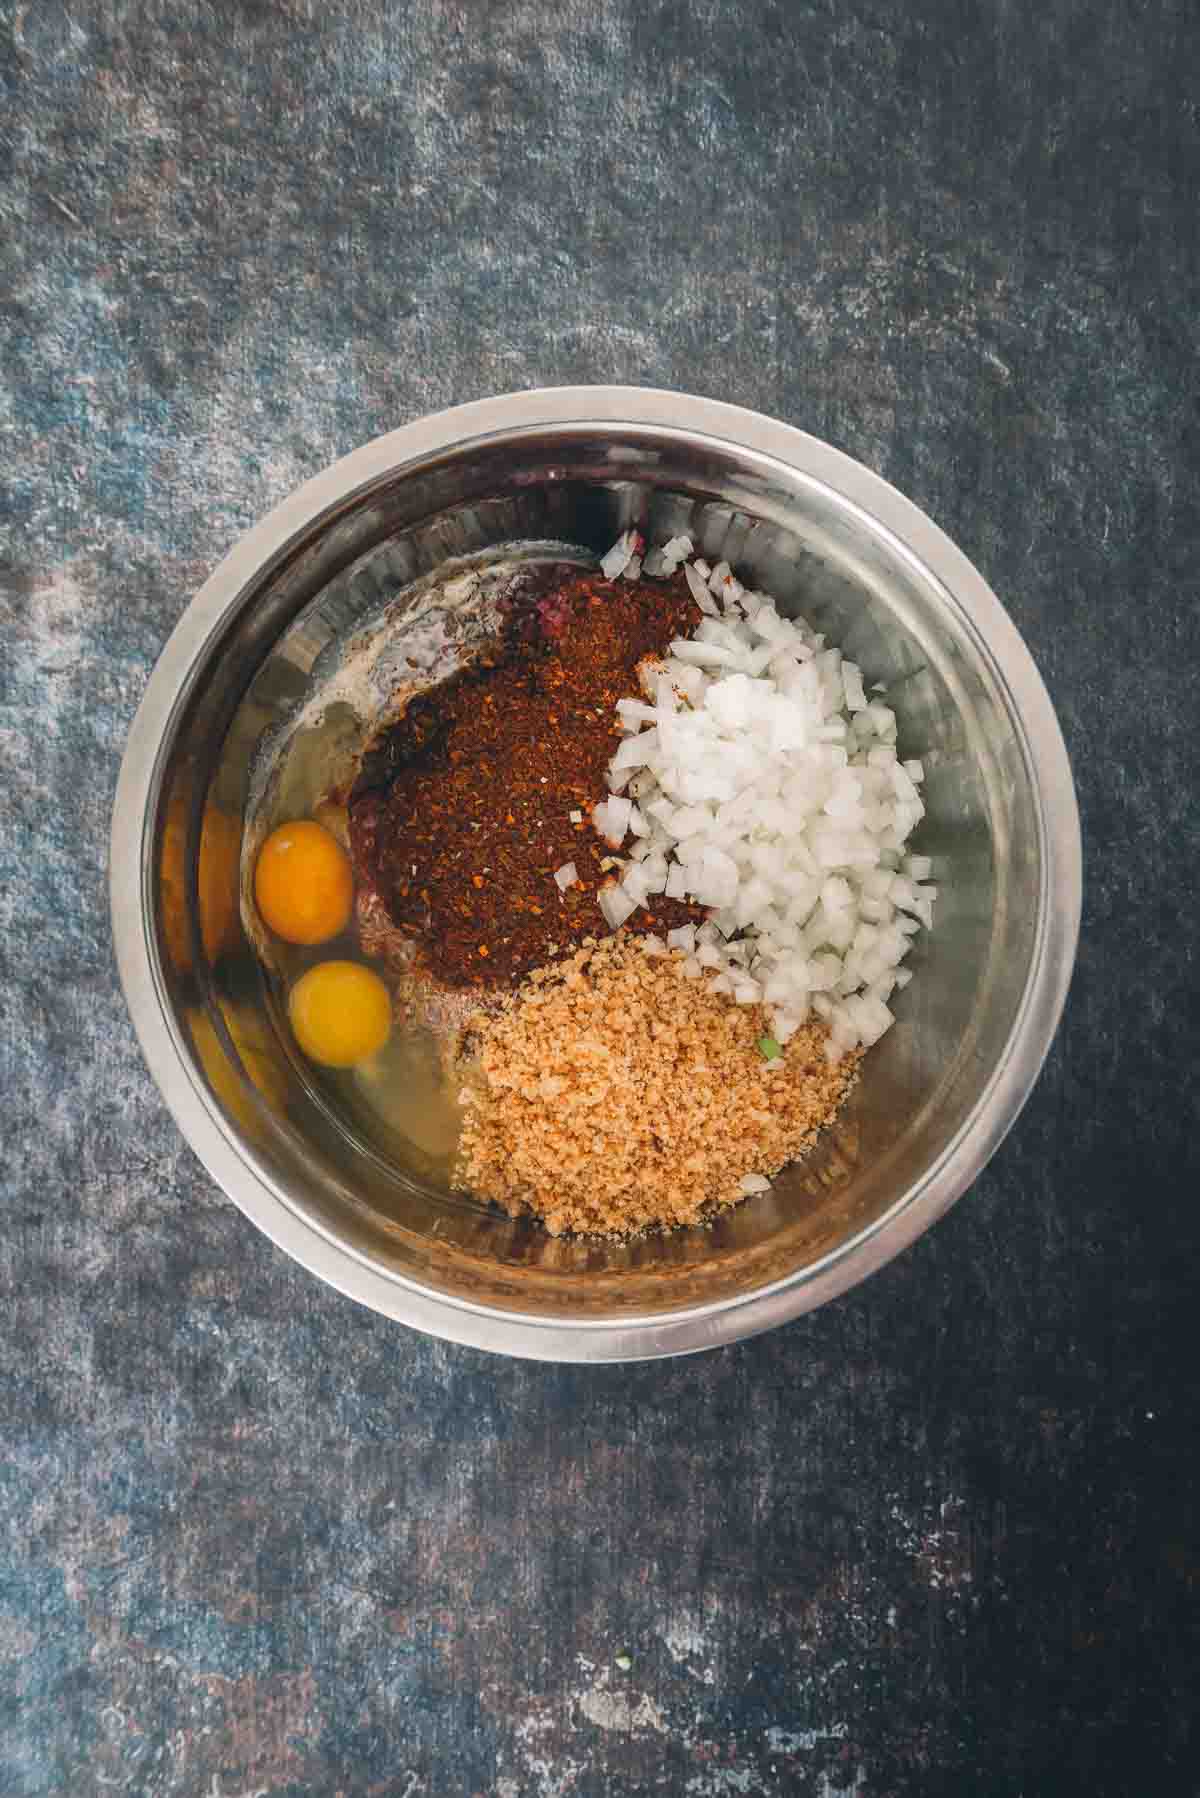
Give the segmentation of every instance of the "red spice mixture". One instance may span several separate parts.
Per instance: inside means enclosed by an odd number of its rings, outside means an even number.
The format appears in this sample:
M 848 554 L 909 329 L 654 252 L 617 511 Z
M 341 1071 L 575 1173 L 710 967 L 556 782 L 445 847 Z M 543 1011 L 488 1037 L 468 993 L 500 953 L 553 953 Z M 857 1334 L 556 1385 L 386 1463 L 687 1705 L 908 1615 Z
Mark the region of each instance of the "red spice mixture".
M 551 957 L 604 930 L 596 893 L 609 876 L 600 864 L 613 852 L 593 830 L 590 810 L 607 792 L 605 772 L 617 742 L 616 701 L 639 693 L 638 663 L 664 656 L 673 637 L 691 634 L 700 615 L 681 575 L 666 581 L 608 581 L 596 572 L 574 575 L 507 621 L 502 641 L 481 661 L 413 700 L 389 732 L 351 797 L 351 850 L 360 882 L 377 892 L 394 926 L 418 941 L 429 972 L 449 986 L 508 986 Z M 661 931 L 703 915 L 696 907 L 657 896 L 635 914 L 631 928 Z M 580 882 L 561 895 L 553 872 L 574 861 Z

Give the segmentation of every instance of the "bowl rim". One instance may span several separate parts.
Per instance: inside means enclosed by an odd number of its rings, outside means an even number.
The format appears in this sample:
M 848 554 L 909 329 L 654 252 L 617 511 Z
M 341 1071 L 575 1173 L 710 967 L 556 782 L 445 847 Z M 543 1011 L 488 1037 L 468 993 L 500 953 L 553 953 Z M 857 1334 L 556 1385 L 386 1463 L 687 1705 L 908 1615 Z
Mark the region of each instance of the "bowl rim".
M 696 1352 L 763 1332 L 839 1296 L 904 1251 L 965 1192 L 1007 1134 L 1034 1086 L 1062 1013 L 1076 955 L 1082 899 L 1082 850 L 1078 807 L 1065 743 L 1046 687 L 1016 626 L 977 569 L 927 515 L 876 473 L 809 433 L 726 402 L 666 390 L 623 386 L 566 386 L 528 390 L 471 402 L 428 415 L 361 446 L 317 474 L 273 509 L 237 542 L 191 600 L 160 654 L 129 732 L 117 785 L 110 841 L 110 891 L 114 943 L 120 976 L 142 1052 L 182 1133 L 215 1181 L 261 1231 L 301 1265 L 349 1297 L 432 1336 L 495 1352 L 548 1361 L 607 1362 Z M 1033 777 L 1041 867 L 1038 926 L 1025 987 L 1002 1055 L 970 1113 L 941 1154 L 880 1216 L 817 1262 L 747 1295 L 628 1320 L 541 1318 L 439 1293 L 405 1274 L 387 1272 L 295 1207 L 288 1194 L 240 1151 L 171 1024 L 153 927 L 151 843 L 164 754 L 206 654 L 252 581 L 322 514 L 385 476 L 490 438 L 538 427 L 679 430 L 764 457 L 831 489 L 938 586 L 973 629 L 1012 710 Z

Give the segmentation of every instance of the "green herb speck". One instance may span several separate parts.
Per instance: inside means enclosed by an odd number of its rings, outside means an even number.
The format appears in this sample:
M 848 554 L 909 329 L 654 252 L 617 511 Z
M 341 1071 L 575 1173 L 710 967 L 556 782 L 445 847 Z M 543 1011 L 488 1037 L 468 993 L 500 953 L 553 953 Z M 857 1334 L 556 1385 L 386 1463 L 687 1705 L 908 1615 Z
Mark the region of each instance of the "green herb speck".
M 768 1034 L 757 1040 L 757 1047 L 765 1059 L 769 1061 L 779 1058 L 782 1054 L 782 1048 L 779 1042 Z

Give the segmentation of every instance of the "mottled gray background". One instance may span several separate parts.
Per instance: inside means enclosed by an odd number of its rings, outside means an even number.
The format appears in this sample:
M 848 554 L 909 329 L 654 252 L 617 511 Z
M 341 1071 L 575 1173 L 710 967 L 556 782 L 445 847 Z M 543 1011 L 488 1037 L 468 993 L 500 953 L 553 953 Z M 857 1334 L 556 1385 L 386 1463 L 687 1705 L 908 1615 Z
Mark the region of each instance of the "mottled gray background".
M 1200 1791 L 1198 1604 L 1197 712 L 1199 12 L 1189 0 L 1142 6 L 1058 0 L 673 0 L 240 0 L 0 0 L 0 506 L 0 1080 L 4 1138 L 0 1232 L 0 1793 L 135 1797 L 606 1798 L 639 1793 L 1171 1798 Z M 507 1363 L 425 1341 L 325 1291 L 259 1238 L 185 1150 L 138 1055 L 113 974 L 104 882 L 107 819 L 123 736 L 156 655 L 192 590 L 247 524 L 334 456 L 431 407 L 525 384 L 642 381 L 728 397 L 811 429 L 881 471 L 941 521 L 1005 598 L 1047 677 L 1076 762 L 1089 880 L 1080 966 L 1060 1040 L 1019 1127 L 954 1215 L 865 1289 L 776 1335 L 689 1362 L 580 1371 Z

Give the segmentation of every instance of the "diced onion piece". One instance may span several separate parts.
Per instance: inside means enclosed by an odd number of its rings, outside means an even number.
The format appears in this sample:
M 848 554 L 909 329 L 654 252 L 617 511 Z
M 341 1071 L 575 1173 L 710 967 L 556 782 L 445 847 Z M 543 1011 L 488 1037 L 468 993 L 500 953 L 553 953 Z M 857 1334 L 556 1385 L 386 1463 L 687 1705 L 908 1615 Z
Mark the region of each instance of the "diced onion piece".
M 599 907 L 611 930 L 618 930 L 636 910 L 636 902 L 632 901 L 620 887 L 614 884 L 606 884 L 598 894 Z
M 719 609 L 709 590 L 708 585 L 691 564 L 686 564 L 684 572 L 692 597 L 703 612 L 714 617 L 719 614 Z
M 681 534 L 671 538 L 662 546 L 661 555 L 672 571 L 682 561 L 692 555 L 694 548 L 693 540 L 687 534 Z
M 863 685 L 861 670 L 853 662 L 843 662 L 841 669 L 845 706 L 849 712 L 854 713 L 865 710 L 867 703 Z
M 601 560 L 601 570 L 607 579 L 615 579 L 623 572 L 636 552 L 637 546 L 637 532 L 631 528 L 623 534 Z
M 595 807 L 593 814 L 593 822 L 600 835 L 614 847 L 620 847 L 628 831 L 633 802 L 622 797 L 615 795 Z
M 686 870 L 678 863 L 669 865 L 665 890 L 667 898 L 682 900 L 686 898 L 688 890 Z

